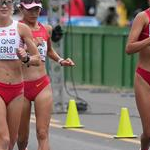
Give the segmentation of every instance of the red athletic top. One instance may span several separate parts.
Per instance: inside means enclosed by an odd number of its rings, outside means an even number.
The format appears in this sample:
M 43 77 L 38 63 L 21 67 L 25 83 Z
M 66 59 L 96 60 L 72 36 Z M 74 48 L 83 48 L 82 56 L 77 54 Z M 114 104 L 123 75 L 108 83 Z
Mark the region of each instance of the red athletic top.
M 32 32 L 34 38 L 39 37 L 43 37 L 44 40 L 45 38 L 46 42 L 50 36 L 47 31 L 45 27 L 39 22 L 38 23 L 38 24 L 40 28 L 39 30 L 33 31 Z M 21 20 L 18 22 L 25 23 L 23 22 L 25 21 Z
M 44 26 L 39 22 L 38 23 L 38 24 L 40 28 L 39 30 L 32 31 L 33 38 L 35 38 L 39 37 L 43 39 L 42 45 L 39 45 L 38 48 L 39 52 L 41 56 L 41 60 L 44 61 L 46 60 L 48 46 L 47 48 L 47 42 L 50 36 L 48 33 L 48 32 Z
M 42 37 L 46 42 L 50 36 L 47 31 L 45 27 L 39 22 L 38 23 L 38 24 L 40 28 L 39 30 L 33 31 L 32 32 L 34 38 L 38 37 Z
M 35 39 L 39 37 L 43 39 L 43 40 L 42 44 L 38 46 L 38 49 L 41 56 L 41 60 L 44 61 L 46 60 L 47 52 L 47 42 L 50 36 L 50 35 L 44 26 L 39 22 L 38 21 L 39 28 L 40 26 L 39 30 L 36 30 L 32 31 L 33 38 L 35 38 Z M 23 23 L 25 22 L 23 21 L 19 21 Z
M 139 37 L 139 40 L 142 40 L 148 38 L 150 35 L 150 12 L 148 8 L 147 10 L 146 8 L 145 13 L 147 16 L 148 17 L 149 21 L 148 25 L 145 26 L 142 31 Z

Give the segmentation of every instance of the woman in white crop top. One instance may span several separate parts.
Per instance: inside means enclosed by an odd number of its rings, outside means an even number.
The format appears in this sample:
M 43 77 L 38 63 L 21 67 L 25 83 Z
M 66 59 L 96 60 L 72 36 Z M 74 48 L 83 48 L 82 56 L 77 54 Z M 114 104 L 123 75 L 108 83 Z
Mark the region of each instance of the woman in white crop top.
M 18 131 L 22 109 L 23 99 L 23 85 L 24 87 L 22 72 L 22 64 L 25 65 L 33 65 L 37 66 L 39 65 L 41 61 L 40 60 L 39 53 L 34 43 L 33 42 L 32 34 L 28 26 L 25 25 L 12 20 L 13 2 L 13 0 L 0 0 L 0 150 L 13 150 L 14 145 L 17 139 L 18 133 Z M 22 48 L 20 47 L 25 43 L 29 50 L 28 52 L 31 56 L 27 55 L 26 51 Z

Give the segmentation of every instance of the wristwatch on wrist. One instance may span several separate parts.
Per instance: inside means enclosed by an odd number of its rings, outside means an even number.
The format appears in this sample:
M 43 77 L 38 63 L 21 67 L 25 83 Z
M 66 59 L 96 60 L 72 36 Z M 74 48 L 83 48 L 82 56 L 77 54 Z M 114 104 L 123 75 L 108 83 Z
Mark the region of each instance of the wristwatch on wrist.
M 30 61 L 30 57 L 27 53 L 26 60 L 22 61 L 22 62 L 26 64 L 27 63 Z
M 61 63 L 64 59 L 63 58 L 59 58 L 58 61 L 59 64 L 61 64 Z

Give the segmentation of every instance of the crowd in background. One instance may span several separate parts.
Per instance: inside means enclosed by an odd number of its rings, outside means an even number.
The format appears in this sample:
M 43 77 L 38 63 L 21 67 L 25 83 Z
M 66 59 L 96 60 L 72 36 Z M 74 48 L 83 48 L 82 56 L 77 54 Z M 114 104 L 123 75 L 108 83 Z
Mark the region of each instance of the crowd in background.
M 72 0 L 64 7 L 65 9 L 65 13 L 71 16 L 96 16 L 97 19 L 101 21 L 101 24 L 110 25 L 114 25 L 125 26 L 129 24 L 129 22 L 127 18 L 127 10 L 124 3 L 123 4 L 122 0 L 108 0 L 110 1 L 102 0 L 98 0 L 100 1 L 94 0 Z
M 124 0 L 70 0 L 69 3 L 66 4 L 64 8 L 65 8 L 65 13 L 71 16 L 91 16 L 95 17 L 104 25 L 117 25 L 121 27 L 127 26 L 131 24 L 132 22 L 132 18 L 134 18 L 136 14 L 140 11 L 142 11 L 142 4 L 137 6 L 131 16 L 131 13 L 129 18 L 129 15 L 128 10 L 124 2 Z M 146 2 L 145 2 L 147 5 L 148 8 L 148 4 L 146 0 Z
M 90 17 L 94 17 L 99 21 L 101 25 L 116 25 L 122 27 L 130 25 L 132 22 L 132 18 L 134 18 L 136 14 L 140 11 L 142 11 L 142 9 L 140 6 L 137 8 L 135 10 L 132 15 L 132 17 L 128 15 L 128 10 L 124 2 L 124 0 L 68 0 L 68 2 L 63 5 L 62 4 L 63 13 L 62 17 L 63 16 L 67 18 L 68 16 L 73 17 L 79 17 L 77 16 L 83 17 L 87 16 Z M 43 8 L 41 12 L 42 15 L 47 15 L 47 9 Z M 50 5 L 49 7 L 51 7 Z M 44 0 L 43 1 L 44 3 Z

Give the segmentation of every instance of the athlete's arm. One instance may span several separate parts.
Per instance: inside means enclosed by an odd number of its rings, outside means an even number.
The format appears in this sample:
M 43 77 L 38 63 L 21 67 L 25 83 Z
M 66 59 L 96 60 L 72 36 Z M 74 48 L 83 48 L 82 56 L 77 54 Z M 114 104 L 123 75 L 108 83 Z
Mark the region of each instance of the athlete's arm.
M 30 65 L 39 66 L 41 61 L 40 56 L 40 55 L 36 46 L 34 42 L 33 41 L 32 33 L 31 32 L 30 28 L 26 25 L 22 23 L 19 23 L 18 26 L 18 28 L 20 35 L 27 47 L 28 52 L 30 56 L 30 61 L 29 59 L 28 65 Z
M 53 48 L 51 44 L 51 40 L 52 28 L 50 25 L 45 25 L 45 29 L 46 28 L 48 33 L 50 36 L 47 42 L 48 51 L 47 52 L 47 56 L 57 62 L 59 62 L 57 61 L 61 59 L 61 58 L 56 52 Z
M 75 64 L 74 63 L 70 58 L 64 59 L 59 56 L 53 48 L 51 44 L 51 37 L 49 37 L 47 44 L 48 47 L 47 56 L 54 60 L 54 61 L 58 62 L 63 66 L 74 66 Z M 48 25 L 46 25 L 45 28 L 47 29 L 48 33 L 51 33 L 52 31 L 52 27 Z
M 130 54 L 139 52 L 140 51 L 145 48 L 145 47 L 150 46 L 150 37 L 146 39 L 139 41 L 138 40 L 143 28 L 149 23 L 148 17 L 146 16 L 145 12 L 142 12 L 140 13 L 136 16 L 134 20 L 129 34 L 127 43 L 126 48 L 126 53 Z

